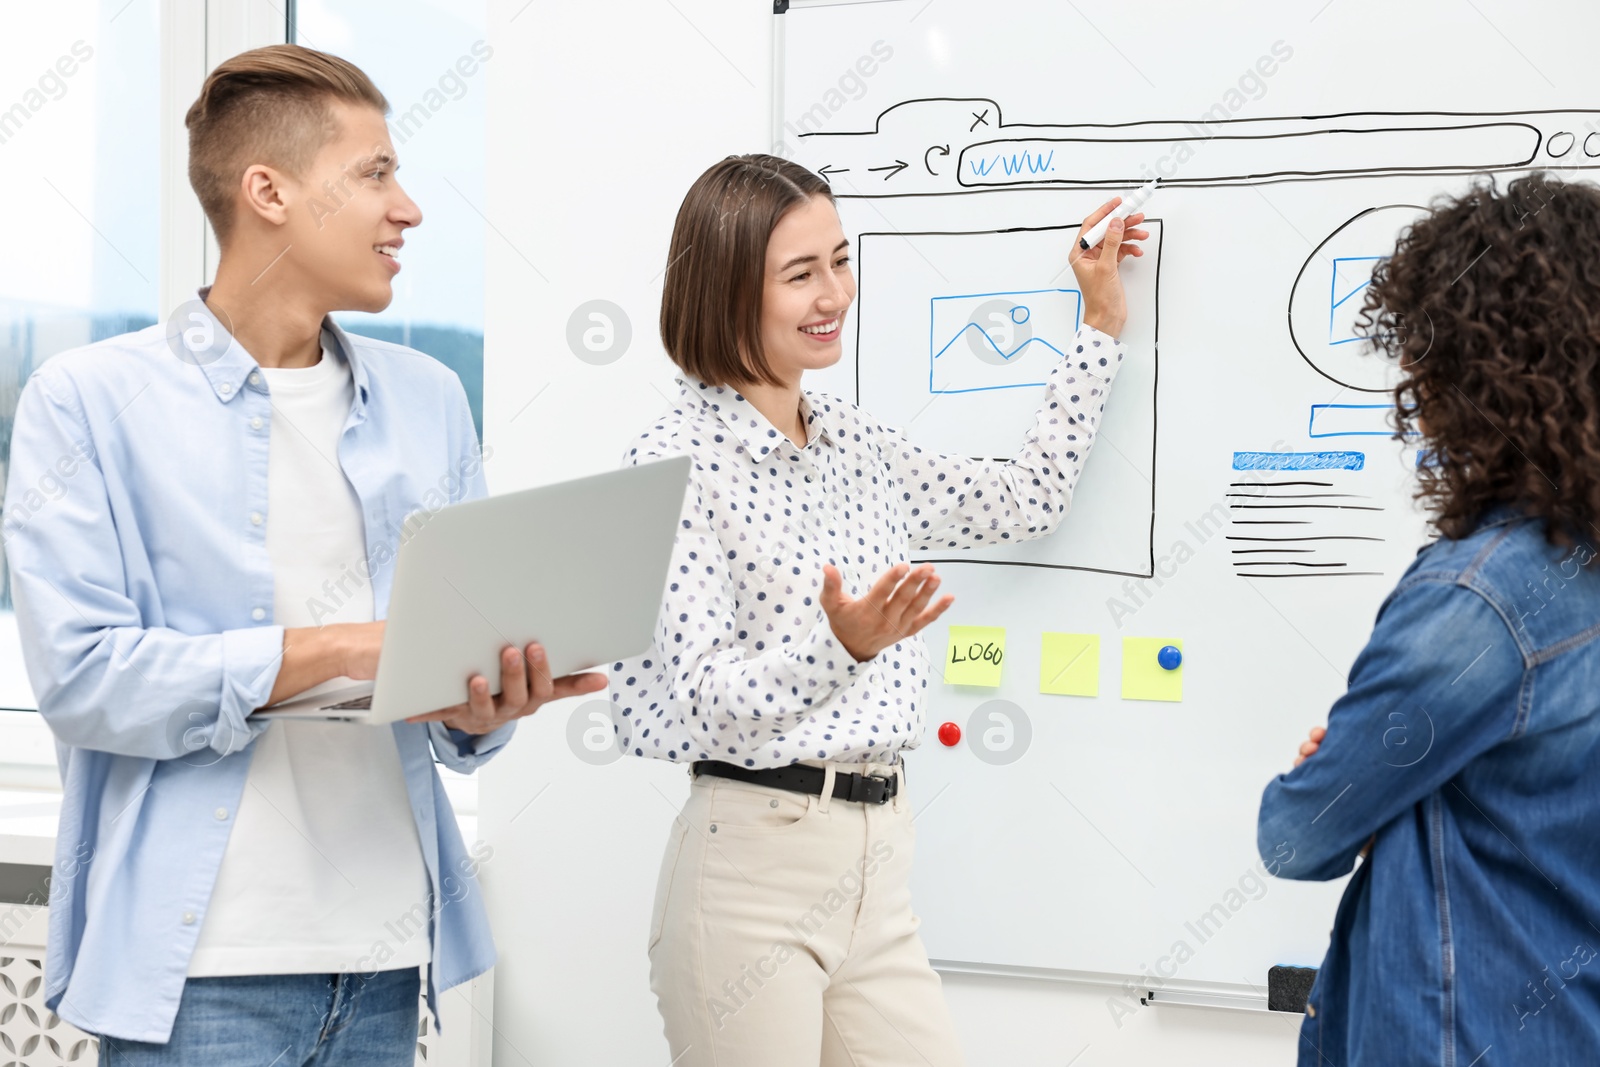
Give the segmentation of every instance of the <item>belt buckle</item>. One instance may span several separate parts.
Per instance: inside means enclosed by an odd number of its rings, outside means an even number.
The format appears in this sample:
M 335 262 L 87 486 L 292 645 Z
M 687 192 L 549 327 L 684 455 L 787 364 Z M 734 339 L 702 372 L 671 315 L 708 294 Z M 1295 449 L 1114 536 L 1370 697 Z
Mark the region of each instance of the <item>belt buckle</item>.
M 881 804 L 886 803 L 889 798 L 888 787 L 888 780 L 881 777 L 851 772 L 848 799 L 853 802 Z

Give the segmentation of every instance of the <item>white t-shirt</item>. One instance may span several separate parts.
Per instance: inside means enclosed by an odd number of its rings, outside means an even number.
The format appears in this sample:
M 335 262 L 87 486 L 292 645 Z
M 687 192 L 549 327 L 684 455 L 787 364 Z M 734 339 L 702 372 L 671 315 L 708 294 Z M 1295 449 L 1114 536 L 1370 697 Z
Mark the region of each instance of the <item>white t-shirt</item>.
M 430 961 L 430 886 L 392 729 L 335 723 L 274 722 L 253 744 L 248 778 L 188 974 L 192 976 L 365 972 L 420 966 Z M 322 359 L 310 369 L 263 369 L 272 400 L 266 542 L 274 570 L 274 620 L 287 628 L 374 620 L 372 587 L 362 576 L 366 547 L 361 506 L 338 461 L 337 447 L 354 398 L 351 373 L 324 341 Z M 319 685 L 317 691 L 353 684 L 348 678 Z

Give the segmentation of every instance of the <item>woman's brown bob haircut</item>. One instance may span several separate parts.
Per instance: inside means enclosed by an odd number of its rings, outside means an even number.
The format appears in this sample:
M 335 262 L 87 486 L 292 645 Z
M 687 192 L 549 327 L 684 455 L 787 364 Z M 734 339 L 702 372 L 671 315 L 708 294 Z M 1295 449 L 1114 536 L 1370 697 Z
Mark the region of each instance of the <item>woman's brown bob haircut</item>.
M 710 385 L 781 384 L 767 363 L 760 339 L 760 321 L 769 237 L 785 212 L 819 194 L 833 200 L 830 186 L 819 176 L 796 164 L 767 153 L 730 156 L 707 170 L 691 187 L 679 209 L 672 237 L 661 302 L 660 329 L 664 348 L 675 363 L 690 375 Z
M 1558 545 L 1600 537 L 1600 291 L 1600 191 L 1593 186 L 1534 172 L 1497 190 L 1493 179 L 1480 179 L 1459 197 L 1441 199 L 1400 237 L 1395 253 L 1376 267 L 1362 310 L 1363 331 L 1399 364 L 1403 377 L 1395 391 L 1401 431 L 1420 428 L 1430 455 L 1419 467 L 1418 499 L 1426 502 L 1442 535 L 1457 539 L 1470 534 L 1491 507 L 1508 504 L 1543 522 L 1547 538 Z
M 227 59 L 210 72 L 185 119 L 189 137 L 189 179 L 220 244 L 227 240 L 233 225 L 233 202 L 243 171 L 256 163 L 276 167 L 296 176 L 304 175 L 323 146 L 339 134 L 331 105 L 334 100 L 377 109 L 386 116 L 391 108 L 385 97 L 359 68 L 344 59 L 295 45 L 283 44 L 250 50 Z

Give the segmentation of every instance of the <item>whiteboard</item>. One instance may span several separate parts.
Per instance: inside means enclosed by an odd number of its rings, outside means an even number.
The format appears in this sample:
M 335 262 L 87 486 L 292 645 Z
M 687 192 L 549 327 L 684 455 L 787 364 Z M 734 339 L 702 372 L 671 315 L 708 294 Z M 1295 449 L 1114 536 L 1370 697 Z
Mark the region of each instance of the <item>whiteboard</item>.
M 859 302 L 846 327 L 844 360 L 809 383 L 852 400 L 925 446 L 978 456 L 1007 457 L 1017 449 L 1051 363 L 1082 317 L 1067 253 L 1076 222 L 1110 195 L 1162 173 L 1144 259 L 1126 261 L 1130 353 L 1063 530 L 1038 543 L 932 554 L 957 602 L 943 623 L 1006 628 L 1002 682 L 996 687 L 932 686 L 927 736 L 908 762 L 920 838 L 913 890 L 929 955 L 947 965 L 1263 989 L 1270 965 L 1320 963 L 1341 886 L 1267 880 L 1255 851 L 1259 794 L 1338 695 L 1380 603 L 1428 534 L 1412 496 L 1418 446 L 1389 436 L 1391 370 L 1366 350 L 1355 316 L 1373 265 L 1435 194 L 1462 189 L 1470 173 L 1544 166 L 1580 174 L 1600 163 L 1600 118 L 1593 93 L 1561 88 L 1537 65 L 1463 63 L 1494 29 L 1457 12 L 1441 23 L 1427 5 L 1390 9 L 1382 32 L 1421 43 L 1406 70 L 1364 68 L 1368 20 L 1317 20 L 1316 5 L 1130 5 L 1099 1 L 886 2 L 794 5 L 777 17 L 774 149 L 830 177 L 857 263 Z M 1099 637 L 1098 696 L 1042 694 L 1039 673 L 1045 632 Z M 1122 699 L 1123 638 L 1182 645 L 1180 702 Z M 1563 9 L 1563 34 L 1592 39 L 1600 13 Z M 948 721 L 966 732 L 953 748 L 934 735 Z M 947 628 L 928 633 L 931 656 L 945 658 Z

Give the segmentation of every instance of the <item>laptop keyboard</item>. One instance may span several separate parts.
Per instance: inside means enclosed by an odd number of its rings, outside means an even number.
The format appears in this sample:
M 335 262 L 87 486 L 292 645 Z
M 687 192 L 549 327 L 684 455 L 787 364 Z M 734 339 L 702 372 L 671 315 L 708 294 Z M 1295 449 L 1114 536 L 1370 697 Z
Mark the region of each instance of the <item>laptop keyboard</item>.
M 373 695 L 369 694 L 364 696 L 343 702 L 323 706 L 318 710 L 327 711 L 360 710 L 370 710 Z

